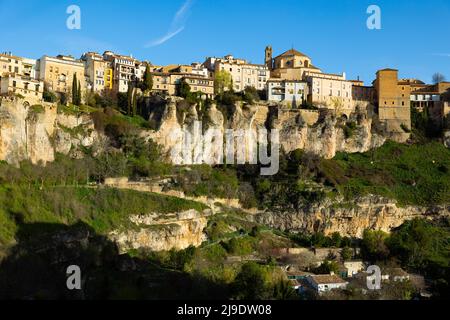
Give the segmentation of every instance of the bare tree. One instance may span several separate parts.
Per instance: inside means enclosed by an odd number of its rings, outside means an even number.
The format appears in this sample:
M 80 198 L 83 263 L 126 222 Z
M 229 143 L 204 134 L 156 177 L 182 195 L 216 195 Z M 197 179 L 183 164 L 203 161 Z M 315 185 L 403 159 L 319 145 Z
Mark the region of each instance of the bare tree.
M 444 82 L 446 79 L 444 75 L 438 72 L 436 73 L 432 76 L 432 80 L 434 84 L 437 84 L 441 82 Z

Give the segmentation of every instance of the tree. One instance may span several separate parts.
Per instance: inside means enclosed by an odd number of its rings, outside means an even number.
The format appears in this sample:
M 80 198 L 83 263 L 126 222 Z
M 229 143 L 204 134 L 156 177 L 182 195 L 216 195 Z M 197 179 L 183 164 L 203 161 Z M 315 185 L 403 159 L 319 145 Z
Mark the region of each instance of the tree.
M 352 249 L 348 247 L 344 247 L 341 251 L 341 256 L 342 260 L 347 261 L 352 259 L 353 255 L 353 251 Z
M 375 231 L 365 230 L 363 234 L 363 239 L 361 244 L 361 248 L 362 254 L 368 261 L 375 262 L 381 260 L 385 260 L 389 255 L 389 250 L 386 244 L 386 239 L 388 238 L 388 234 L 382 231 Z
M 150 71 L 150 67 L 149 63 L 146 63 L 146 68 L 141 86 L 144 93 L 146 93 L 152 90 L 153 86 L 153 79 L 152 75 Z
M 232 90 L 233 88 L 233 84 L 232 75 L 228 72 L 224 70 L 222 70 L 215 73 L 215 84 L 214 82 L 215 88 L 215 94 L 217 95 L 221 95 L 227 90 Z
M 257 89 L 251 86 L 246 86 L 244 90 L 243 96 L 243 100 L 248 103 L 251 104 L 260 100 L 260 98 Z
M 75 73 L 73 77 L 72 88 L 72 102 L 74 105 L 78 105 L 78 89 L 77 87 L 78 83 L 77 78 L 77 74 Z
M 81 105 L 82 101 L 81 86 L 80 81 L 78 81 L 77 94 L 77 105 Z
M 232 284 L 233 295 L 236 299 L 243 300 L 262 300 L 267 298 L 267 288 L 265 284 L 265 279 L 262 267 L 252 261 L 243 265 L 241 270 Z
M 180 84 L 178 90 L 178 96 L 187 99 L 191 92 L 191 88 L 189 84 L 187 83 L 185 79 L 183 79 Z
M 134 96 L 135 94 L 134 86 L 132 82 L 129 82 L 128 86 L 127 97 L 127 115 L 131 116 L 132 114 L 133 116 L 133 109 L 135 98 Z
M 434 84 L 438 84 L 438 83 L 446 81 L 446 79 L 444 75 L 438 72 L 436 73 L 432 76 L 432 80 Z
M 46 89 L 44 89 L 43 96 L 44 101 L 46 102 L 50 102 L 52 103 L 57 102 L 57 97 L 53 92 L 49 91 Z
M 314 273 L 319 274 L 327 275 L 333 273 L 337 274 L 339 271 L 339 266 L 337 262 L 335 261 L 333 261 L 325 260 L 320 266 L 314 269 L 313 270 Z

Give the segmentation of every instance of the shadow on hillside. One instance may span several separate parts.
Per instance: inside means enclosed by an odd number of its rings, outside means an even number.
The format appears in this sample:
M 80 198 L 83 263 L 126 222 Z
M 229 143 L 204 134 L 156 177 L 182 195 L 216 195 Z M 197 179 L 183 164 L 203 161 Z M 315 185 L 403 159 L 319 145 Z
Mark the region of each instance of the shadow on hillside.
M 193 277 L 184 273 L 162 269 L 146 260 L 131 257 L 127 255 L 120 255 L 116 245 L 105 237 L 97 234 L 88 225 L 81 223 L 71 226 L 39 223 L 35 224 L 22 224 L 16 235 L 18 244 L 10 250 L 9 254 L 0 264 L 0 299 L 38 299 L 53 300 L 60 299 L 67 300 L 88 299 L 165 299 L 169 300 L 184 299 L 226 299 L 227 288 L 198 277 Z M 68 291 L 66 284 L 67 280 L 66 269 L 73 264 L 81 267 L 82 281 L 82 290 Z

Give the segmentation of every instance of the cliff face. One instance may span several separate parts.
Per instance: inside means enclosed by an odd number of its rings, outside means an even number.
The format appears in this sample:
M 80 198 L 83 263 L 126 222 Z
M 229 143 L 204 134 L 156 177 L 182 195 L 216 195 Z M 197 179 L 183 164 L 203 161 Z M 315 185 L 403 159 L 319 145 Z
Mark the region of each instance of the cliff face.
M 87 115 L 78 117 L 71 115 L 61 114 L 57 112 L 57 107 L 51 104 L 46 104 L 38 106 L 24 106 L 20 100 L 11 100 L 4 97 L 0 102 L 0 160 L 4 160 L 11 164 L 17 164 L 21 161 L 28 160 L 35 164 L 40 163 L 44 164 L 54 161 L 56 153 L 69 154 L 74 157 L 80 157 L 78 146 L 90 147 L 96 144 L 101 144 L 105 138 L 94 129 L 93 121 Z
M 174 151 L 179 153 L 175 148 L 180 145 L 184 145 L 184 138 L 172 135 L 176 130 L 186 130 L 192 134 L 191 152 L 201 147 L 201 134 L 208 129 L 214 129 L 224 133 L 226 129 L 241 130 L 254 130 L 262 128 L 278 129 L 280 133 L 280 144 L 286 153 L 297 149 L 301 149 L 326 158 L 333 158 L 337 152 L 364 152 L 382 145 L 386 140 L 376 129 L 369 111 L 365 110 L 354 114 L 348 120 L 355 126 L 351 130 L 351 135 L 345 127 L 348 119 L 336 118 L 333 114 L 307 110 L 285 110 L 273 108 L 266 104 L 244 106 L 239 102 L 232 106 L 227 107 L 225 111 L 221 111 L 214 104 L 201 114 L 198 113 L 195 107 L 180 113 L 179 100 L 173 99 L 167 103 L 165 107 L 156 114 L 150 115 L 158 120 L 158 130 L 146 135 L 163 147 L 167 155 L 173 155 Z M 221 150 L 213 147 L 213 157 L 217 157 Z M 195 122 L 202 121 L 202 130 L 197 129 Z M 251 146 L 246 139 L 246 151 L 250 150 Z
M 391 200 L 377 196 L 368 196 L 356 199 L 351 204 L 345 203 L 341 200 L 335 201 L 328 199 L 321 203 L 305 207 L 297 211 L 271 212 L 263 212 L 251 218 L 257 222 L 278 229 L 293 232 L 305 232 L 309 233 L 322 232 L 326 235 L 330 235 L 335 232 L 339 232 L 343 236 L 358 237 L 362 237 L 364 230 L 368 229 L 373 230 L 380 230 L 388 232 L 401 225 L 406 221 L 416 218 L 425 218 L 450 217 L 450 206 L 437 206 L 433 208 L 428 208 L 411 206 L 401 207 Z
M 125 252 L 131 249 L 138 249 L 143 248 L 155 251 L 165 251 L 173 249 L 181 250 L 193 246 L 199 246 L 207 239 L 203 231 L 207 225 L 207 217 L 212 213 L 208 210 L 200 213 L 195 210 L 188 211 L 174 214 L 165 215 L 153 214 L 131 217 L 130 220 L 134 227 L 124 231 L 115 231 L 110 234 L 110 238 L 118 245 L 121 252 Z

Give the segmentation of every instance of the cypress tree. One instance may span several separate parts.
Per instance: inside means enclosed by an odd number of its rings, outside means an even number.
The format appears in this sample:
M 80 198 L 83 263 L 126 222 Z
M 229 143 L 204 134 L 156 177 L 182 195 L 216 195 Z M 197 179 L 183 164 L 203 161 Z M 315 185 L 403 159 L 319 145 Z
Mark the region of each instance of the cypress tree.
M 72 88 L 72 102 L 75 106 L 77 103 L 77 97 L 78 93 L 77 82 L 77 76 L 75 72 L 73 79 Z
M 150 66 L 147 62 L 146 67 L 146 69 L 144 74 L 142 88 L 144 92 L 147 92 L 152 90 L 153 86 L 153 78 L 150 71 Z
M 81 86 L 80 81 L 78 81 L 78 85 L 77 98 L 77 105 L 81 105 L 82 98 L 81 91 Z

